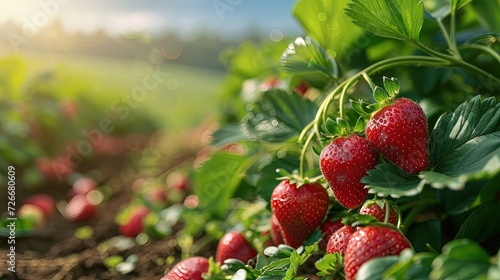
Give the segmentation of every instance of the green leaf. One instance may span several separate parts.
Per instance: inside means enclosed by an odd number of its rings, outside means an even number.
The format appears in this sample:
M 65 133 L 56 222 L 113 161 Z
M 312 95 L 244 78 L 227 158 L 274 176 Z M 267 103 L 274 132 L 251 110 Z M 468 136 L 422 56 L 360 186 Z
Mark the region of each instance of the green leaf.
M 356 279 L 371 280 L 380 280 L 384 279 L 383 274 L 388 268 L 398 262 L 400 256 L 387 256 L 383 257 L 380 257 L 372 259 L 362 264 L 358 271 L 356 275 Z
M 346 120 L 341 118 L 337 118 L 336 121 L 336 122 L 339 126 L 342 134 L 350 133 L 351 129 L 349 124 Z
M 385 90 L 386 90 L 390 97 L 394 97 L 398 94 L 400 89 L 400 85 L 398 79 L 393 77 L 391 77 L 393 78 L 383 77 L 383 82 Z
M 114 269 L 119 263 L 123 262 L 124 259 L 123 258 L 121 255 L 113 255 L 108 257 L 103 260 L 103 264 L 108 268 L 110 269 Z
M 500 106 L 493 97 L 487 98 L 481 101 L 480 96 L 476 96 L 469 101 L 463 103 L 451 114 L 443 114 L 437 122 L 431 134 L 430 141 L 430 165 L 434 171 L 452 177 L 456 177 L 464 175 L 469 179 L 474 178 L 478 179 L 483 178 L 490 178 L 496 175 L 500 170 Z M 463 177 L 458 180 L 464 180 Z
M 389 94 L 383 89 L 377 86 L 376 85 L 373 91 L 373 96 L 376 102 L 377 101 L 379 103 L 384 103 L 388 98 L 389 100 Z
M 242 133 L 239 124 L 228 124 L 215 131 L 212 135 L 212 140 L 211 145 L 217 147 L 223 147 L 226 145 L 243 141 L 248 140 L 246 136 Z
M 355 101 L 357 100 L 350 100 L 351 105 L 356 112 L 357 113 L 361 116 L 367 116 L 371 113 L 366 107 L 371 104 L 369 104 L 364 101 L 360 99 L 361 100 Z
M 331 51 L 334 57 L 342 55 L 351 49 L 351 45 L 363 34 L 363 28 L 357 28 L 343 12 L 350 0 L 338 0 L 334 1 L 314 0 L 297 0 L 293 10 L 293 14 L 297 19 L 307 34 L 316 41 L 328 51 Z
M 451 0 L 451 8 L 454 12 L 455 11 L 463 7 L 473 1 L 471 0 Z
M 450 0 L 435 0 L 433 1 L 424 1 L 424 5 L 426 12 L 426 16 L 430 16 L 430 18 L 435 19 L 436 21 L 440 21 L 451 14 L 451 4 Z
M 295 249 L 290 257 L 290 266 L 288 270 L 287 269 L 286 277 L 283 279 L 286 280 L 293 280 L 297 272 L 300 265 L 300 257 L 297 251 Z
M 404 251 L 400 256 L 399 262 L 395 264 L 386 270 L 384 274 L 385 279 L 429 279 L 429 275 L 432 269 L 431 266 L 432 262 L 437 255 L 436 253 L 424 252 L 413 255 L 413 252 L 409 251 Z
M 380 196 L 391 196 L 397 198 L 403 196 L 411 196 L 420 193 L 424 185 L 418 177 L 407 173 L 391 163 L 381 163 L 376 166 L 376 168 L 368 171 L 368 175 L 363 178 L 360 182 L 367 184 L 366 188 L 369 188 L 369 192 L 377 194 Z
M 342 133 L 341 127 L 332 119 L 330 118 L 328 118 L 325 123 L 325 125 L 327 132 L 331 135 L 337 135 Z
M 296 94 L 289 94 L 280 90 L 271 90 L 265 92 L 261 100 L 251 105 L 247 106 L 248 110 L 248 115 L 241 121 L 241 129 L 243 133 L 248 139 L 256 141 L 279 142 L 284 142 L 292 137 L 297 136 L 301 133 L 302 129 L 314 119 L 317 109 L 317 105 L 310 101 L 303 98 Z
M 194 192 L 198 196 L 200 201 L 199 206 L 203 210 L 221 218 L 225 216 L 230 203 L 230 199 L 238 186 L 248 165 L 247 157 L 228 153 L 219 152 L 213 154 L 211 158 L 205 162 L 196 174 L 194 178 L 194 183 L 195 187 Z
M 425 183 L 430 185 L 434 188 L 438 189 L 442 189 L 446 187 L 450 188 L 452 190 L 462 190 L 467 182 L 467 176 L 451 177 L 440 173 L 429 171 L 423 171 L 418 175 Z
M 15 55 L 0 58 L 0 93 L 4 96 L 9 96 L 13 98 L 18 98 L 21 91 L 20 91 L 22 84 L 26 78 L 27 66 L 25 60 L 21 56 Z
M 442 246 L 441 239 L 442 241 L 442 232 L 441 223 L 439 219 L 429 219 L 429 220 L 422 222 L 412 224 L 407 231 L 406 236 L 412 245 L 413 249 L 417 252 L 428 251 L 427 244 L 431 245 L 433 249 L 434 248 L 441 248 Z
M 482 191 L 485 184 L 484 181 L 477 181 L 475 182 L 470 182 L 466 184 L 463 190 L 459 191 L 454 191 L 450 189 L 445 189 L 438 191 L 437 196 L 438 201 L 440 205 L 446 213 L 452 215 L 456 215 L 461 214 L 469 210 L 472 205 L 478 198 L 478 194 Z
M 494 201 L 500 194 L 500 173 L 488 182 L 480 192 L 479 195 L 474 203 L 475 207 L 481 204 L 488 203 Z
M 500 224 L 497 222 L 492 222 L 498 220 L 498 213 L 500 213 L 500 202 L 493 204 L 484 204 L 480 206 L 476 209 L 472 213 L 465 221 L 461 226 L 455 238 L 457 239 L 464 238 L 470 239 L 478 242 L 482 242 L 488 238 L 500 232 Z
M 419 34 L 423 24 L 424 16 L 424 8 L 421 0 L 383 0 L 379 1 L 365 0 L 353 0 L 346 10 L 347 15 L 353 20 L 353 23 L 379 36 L 400 39 L 408 39 L 414 41 L 419 41 Z
M 271 196 L 274 189 L 280 182 L 276 179 L 280 175 L 276 173 L 276 169 L 280 169 L 285 170 L 290 173 L 299 168 L 300 163 L 296 156 L 290 155 L 280 158 L 273 158 L 271 162 L 266 165 L 262 165 L 259 169 L 259 173 L 264 175 L 260 177 L 256 184 L 258 194 L 262 199 L 266 201 L 270 201 Z
M 363 132 L 365 128 L 365 122 L 364 118 L 360 116 L 356 122 L 356 123 L 353 129 L 356 132 Z
M 475 0 L 471 5 L 472 9 L 475 13 L 477 19 L 481 25 L 488 29 L 488 31 L 497 33 L 500 32 L 500 8 L 499 10 L 500 4 L 500 0 Z
M 288 47 L 284 52 L 280 60 L 280 67 L 287 73 L 304 77 L 310 84 L 318 88 L 322 88 L 338 75 L 338 68 L 334 59 L 326 53 L 322 46 L 309 37 L 302 38 L 298 37 Z
M 432 271 L 429 278 L 438 280 L 445 279 L 474 279 L 478 277 L 483 276 L 487 273 L 489 266 L 489 255 L 478 244 L 466 239 L 458 239 L 450 242 L 443 247 L 442 255 L 436 257 L 432 264 Z
M 344 277 L 344 273 L 343 269 L 344 265 L 344 261 L 343 256 L 339 253 L 335 254 L 325 254 L 324 257 L 319 260 L 315 263 L 315 267 L 319 270 L 318 271 L 317 275 L 322 276 L 326 276 L 330 279 L 334 279 Z

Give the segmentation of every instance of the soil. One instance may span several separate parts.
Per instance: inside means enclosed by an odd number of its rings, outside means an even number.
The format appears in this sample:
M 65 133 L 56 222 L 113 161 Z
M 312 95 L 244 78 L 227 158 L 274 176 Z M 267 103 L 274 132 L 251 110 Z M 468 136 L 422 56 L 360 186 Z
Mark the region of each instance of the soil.
M 15 273 L 7 271 L 10 265 L 7 261 L 8 245 L 6 237 L 0 237 L 0 280 L 7 279 L 22 279 L 31 280 L 54 279 L 77 279 L 81 280 L 100 279 L 159 279 L 176 263 L 181 260 L 181 250 L 176 241 L 175 234 L 181 229 L 182 225 L 174 226 L 172 235 L 161 239 L 150 239 L 142 245 L 136 244 L 131 248 L 120 250 L 112 246 L 104 248 L 103 244 L 120 235 L 115 220 L 117 213 L 134 198 L 130 189 L 133 180 L 140 178 L 140 170 L 136 170 L 123 158 L 106 158 L 91 162 L 77 171 L 83 175 L 90 170 L 98 170 L 108 177 L 100 180 L 101 184 L 113 185 L 113 192 L 100 206 L 100 211 L 97 217 L 89 221 L 78 223 L 69 222 L 58 212 L 47 219 L 44 225 L 39 229 L 24 236 L 16 235 Z M 16 201 L 20 203 L 30 196 L 37 193 L 44 193 L 50 195 L 57 201 L 66 201 L 66 194 L 71 187 L 66 183 L 51 181 L 34 188 L 23 188 L 19 185 L 16 190 Z M 195 162 L 200 153 L 202 145 L 196 142 L 178 154 L 168 157 L 168 161 L 158 164 L 162 167 L 158 173 L 166 173 L 177 168 L 182 164 Z M 134 270 L 127 274 L 122 274 L 105 266 L 103 262 L 107 257 L 120 255 L 125 259 L 132 255 L 136 255 L 138 259 Z M 215 255 L 217 243 L 213 241 L 205 245 L 196 255 L 210 257 Z M 75 230 L 83 226 L 91 226 L 95 232 L 86 240 L 75 237 Z M 314 273 L 314 260 L 311 260 L 310 265 L 305 265 L 302 275 L 308 275 L 308 279 L 319 279 Z M 199 139 L 204 129 L 199 129 L 188 135 L 190 139 Z M 2 198 L 0 205 L 6 205 L 6 198 Z M 125 171 L 138 174 L 124 176 Z
M 158 240 L 150 238 L 144 245 L 135 244 L 132 248 L 121 251 L 113 247 L 103 250 L 103 242 L 120 235 L 115 220 L 117 214 L 123 206 L 128 204 L 132 198 L 131 192 L 125 186 L 130 186 L 131 182 L 123 182 L 121 171 L 125 168 L 123 159 L 101 162 L 102 170 L 107 170 L 108 178 L 102 182 L 121 181 L 121 185 L 115 186 L 113 194 L 100 205 L 100 211 L 98 216 L 90 221 L 78 223 L 72 223 L 67 220 L 59 213 L 49 217 L 43 227 L 25 236 L 16 235 L 16 262 L 15 273 L 7 271 L 10 266 L 7 262 L 8 247 L 7 238 L 0 237 L 0 279 L 25 279 L 30 280 L 53 279 L 160 279 L 181 257 L 181 249 L 176 245 L 175 234 L 181 227 L 174 227 L 174 232 L 171 236 Z M 51 195 L 57 201 L 63 201 L 70 186 L 63 183 L 49 182 L 36 188 L 17 190 L 16 199 L 19 203 L 35 193 L 45 193 Z M 136 268 L 130 273 L 123 275 L 105 266 L 102 261 L 111 255 L 120 255 L 125 259 L 134 253 L 138 258 Z M 83 240 L 75 237 L 75 230 L 83 226 L 91 226 L 95 232 L 89 239 Z M 210 257 L 216 245 L 210 243 L 205 252 L 199 252 L 198 255 Z M 190 158 L 184 156 L 182 160 Z M 84 165 L 81 169 L 87 169 Z
M 106 201 L 97 218 L 85 223 L 70 223 L 61 215 L 53 215 L 42 229 L 28 236 L 16 238 L 16 273 L 6 272 L 8 267 L 5 259 L 7 251 L 3 245 L 0 251 L 1 260 L 0 267 L 0 279 L 82 279 L 160 279 L 164 272 L 170 266 L 158 260 L 164 260 L 171 256 L 175 257 L 175 263 L 180 257 L 180 252 L 173 237 L 168 237 L 161 240 L 151 240 L 143 245 L 136 245 L 131 249 L 120 251 L 114 248 L 102 252 L 98 247 L 104 241 L 119 235 L 117 226 L 115 222 L 115 217 L 121 206 L 127 204 L 130 200 L 130 195 L 125 192 L 118 192 Z M 113 255 L 122 255 L 124 259 L 133 254 L 139 256 L 136 268 L 130 274 L 122 275 L 104 266 L 102 261 L 107 257 Z M 90 239 L 82 240 L 74 236 L 75 230 L 84 225 L 88 225 L 94 228 L 94 233 Z M 1 243 L 6 244 L 6 239 L 2 238 Z

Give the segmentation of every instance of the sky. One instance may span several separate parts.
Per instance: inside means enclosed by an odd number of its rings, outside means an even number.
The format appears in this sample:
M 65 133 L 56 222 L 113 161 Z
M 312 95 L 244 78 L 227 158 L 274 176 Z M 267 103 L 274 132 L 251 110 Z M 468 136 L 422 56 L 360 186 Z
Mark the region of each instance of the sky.
M 80 31 L 89 33 L 101 28 L 112 34 L 124 34 L 130 32 L 144 32 L 155 33 L 167 30 L 175 30 L 184 36 L 189 37 L 202 28 L 207 32 L 214 35 L 231 36 L 240 35 L 251 26 L 256 26 L 261 32 L 268 33 L 273 32 L 278 33 L 297 32 L 301 29 L 291 13 L 296 0 L 281 0 L 277 1 L 263 0 L 107 0 L 0 0 L 0 23 L 6 20 L 11 20 L 23 24 L 41 24 L 46 20 L 59 19 L 67 31 Z

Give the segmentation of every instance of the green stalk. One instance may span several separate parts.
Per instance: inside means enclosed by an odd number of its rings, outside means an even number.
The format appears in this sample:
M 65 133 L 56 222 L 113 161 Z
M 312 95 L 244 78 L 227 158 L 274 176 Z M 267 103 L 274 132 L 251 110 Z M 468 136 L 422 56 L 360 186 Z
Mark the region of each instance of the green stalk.
M 305 172 L 305 158 L 307 154 L 308 149 L 311 144 L 313 139 L 314 139 L 315 134 L 313 133 L 311 133 L 306 140 L 302 149 L 301 150 L 299 165 L 299 172 L 300 178 L 304 178 Z
M 333 95 L 341 88 L 343 89 L 340 98 L 341 101 L 343 101 L 345 93 L 347 92 L 348 88 L 356 82 L 365 75 L 370 75 L 381 71 L 386 69 L 391 68 L 398 66 L 410 64 L 414 64 L 418 66 L 441 66 L 443 67 L 448 66 L 449 63 L 441 59 L 432 57 L 420 56 L 405 56 L 399 57 L 391 58 L 378 62 L 364 69 L 345 81 L 341 84 L 323 101 L 329 103 L 333 99 Z M 326 118 L 326 112 L 328 108 L 329 104 L 324 105 L 324 111 L 320 113 L 324 121 Z M 319 121 L 318 114 L 315 121 L 317 122 Z M 341 103 L 342 108 L 343 103 Z
M 376 85 L 375 85 L 371 79 L 367 74 L 363 72 L 362 74 L 364 79 L 365 79 L 365 80 L 369 85 L 372 91 L 374 90 Z
M 422 56 L 405 56 L 401 57 L 389 58 L 371 65 L 356 74 L 343 82 L 330 92 L 320 106 L 313 121 L 314 125 L 314 135 L 311 133 L 302 148 L 300 162 L 300 174 L 303 175 L 305 154 L 307 149 L 309 149 L 312 142 L 313 135 L 320 139 L 321 137 L 319 125 L 321 120 L 325 121 L 328 108 L 335 95 L 342 89 L 341 101 L 343 101 L 345 94 L 351 85 L 352 85 L 365 75 L 367 76 L 390 68 L 410 64 L 418 66 L 439 67 L 446 67 L 451 66 L 449 62 L 441 58 Z M 305 135 L 310 128 L 309 125 L 302 130 L 300 140 Z M 343 113 L 342 104 L 340 107 Z
M 500 79 L 499 79 L 479 68 L 473 65 L 455 57 L 443 54 L 433 50 L 419 42 L 410 42 L 415 46 L 427 53 L 431 55 L 441 59 L 447 61 L 452 65 L 458 66 L 464 68 L 477 75 L 491 81 L 495 81 L 496 83 L 500 84 Z
M 460 60 L 462 61 L 456 42 L 456 10 L 452 9 L 451 13 L 450 24 L 450 38 L 452 45 L 451 45 L 454 56 L 455 57 Z
M 465 49 L 471 49 L 478 50 L 490 55 L 500 63 L 500 55 L 492 49 L 483 45 L 475 44 L 465 44 L 461 46 L 460 47 L 460 48 Z
M 302 143 L 304 138 L 307 134 L 307 133 L 310 129 L 314 127 L 314 121 L 312 121 L 308 124 L 307 124 L 301 132 L 299 136 L 297 141 L 298 143 Z
M 437 19 L 436 21 L 440 29 L 440 30 L 444 37 L 447 43 L 448 47 L 451 53 L 452 51 L 453 53 L 453 45 L 452 41 L 449 36 L 447 31 L 442 22 L 441 19 Z

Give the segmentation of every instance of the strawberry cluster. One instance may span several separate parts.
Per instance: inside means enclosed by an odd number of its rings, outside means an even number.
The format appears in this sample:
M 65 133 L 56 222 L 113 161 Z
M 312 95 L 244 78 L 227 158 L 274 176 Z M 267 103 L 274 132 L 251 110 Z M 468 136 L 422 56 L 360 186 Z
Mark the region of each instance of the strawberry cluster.
M 292 250 L 304 246 L 315 231 L 323 235 L 319 241 L 319 250 L 340 256 L 342 263 L 334 274 L 354 280 L 361 265 L 373 258 L 390 255 L 397 255 L 406 248 L 411 248 L 410 243 L 399 229 L 401 218 L 397 205 L 389 200 L 368 200 L 368 190 L 362 182 L 368 171 L 375 168 L 381 157 L 397 166 L 404 172 L 416 174 L 426 169 L 428 162 L 427 156 L 428 138 L 426 115 L 417 103 L 405 98 L 395 98 L 399 89 L 396 79 L 384 80 L 387 91 L 377 87 L 374 91 L 374 96 L 377 103 L 364 107 L 361 102 L 353 102 L 353 108 L 361 115 L 353 130 L 345 119 L 338 118 L 334 120 L 329 118 L 324 125 L 326 142 L 319 156 L 319 166 L 322 176 L 315 178 L 305 178 L 295 173 L 279 178 L 281 180 L 273 190 L 270 200 L 271 215 L 269 221 L 269 230 L 262 235 L 268 237 L 265 246 L 286 246 Z M 248 265 L 259 253 L 256 247 L 243 232 L 233 231 L 227 233 L 220 239 L 214 261 L 220 264 L 232 264 L 236 260 Z M 185 260 L 174 267 L 164 279 L 185 279 L 178 275 L 189 275 L 190 279 L 202 279 L 201 274 L 210 275 L 214 272 L 208 266 L 209 260 L 197 257 Z M 347 211 L 334 211 L 336 202 Z M 327 184 L 334 196 L 329 195 Z M 365 117 L 370 116 L 365 127 Z M 351 214 L 353 209 L 359 209 L 355 214 Z M 329 213 L 336 212 L 332 217 Z

